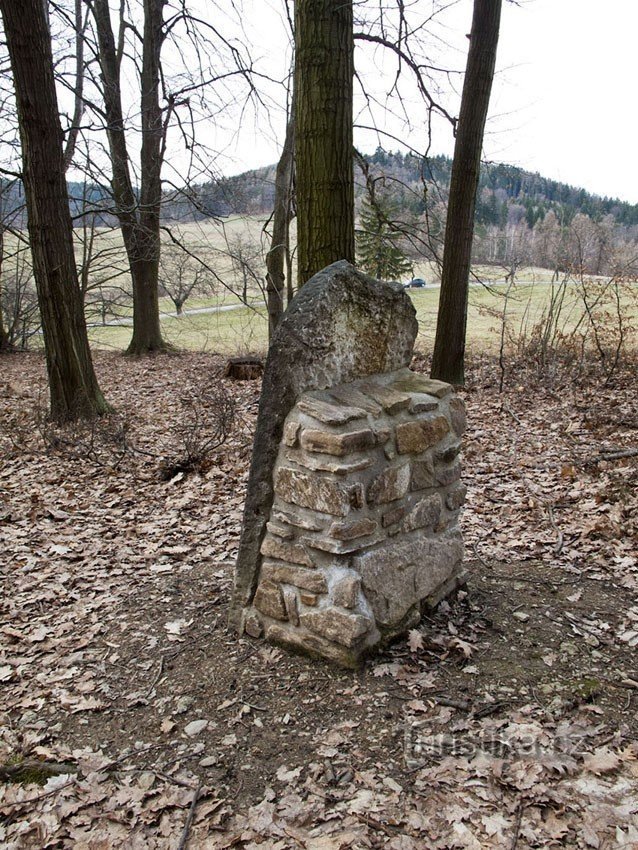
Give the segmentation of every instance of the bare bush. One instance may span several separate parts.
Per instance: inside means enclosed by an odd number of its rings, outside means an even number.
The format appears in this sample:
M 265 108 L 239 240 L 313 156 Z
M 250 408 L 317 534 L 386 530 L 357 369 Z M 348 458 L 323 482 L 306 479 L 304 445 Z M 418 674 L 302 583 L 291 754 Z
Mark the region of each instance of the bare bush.
M 172 428 L 169 435 L 170 447 L 160 461 L 160 474 L 163 480 L 170 480 L 177 475 L 206 471 L 212 464 L 212 454 L 226 442 L 234 428 L 236 421 L 236 406 L 234 398 L 218 377 L 213 377 L 208 383 L 189 389 L 180 399 L 182 415 L 179 423 Z

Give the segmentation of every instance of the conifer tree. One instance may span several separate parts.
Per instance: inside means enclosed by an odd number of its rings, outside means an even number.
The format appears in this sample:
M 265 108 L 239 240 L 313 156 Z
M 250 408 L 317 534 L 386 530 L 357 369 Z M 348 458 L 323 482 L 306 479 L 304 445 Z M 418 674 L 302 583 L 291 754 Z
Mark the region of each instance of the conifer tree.
M 378 279 L 387 280 L 399 280 L 404 276 L 412 274 L 412 264 L 406 256 L 401 246 L 401 233 L 395 223 L 399 211 L 397 203 L 387 195 L 375 194 L 374 200 L 369 197 L 363 199 L 360 216 L 360 228 L 357 233 L 357 244 L 358 264 L 365 271 Z

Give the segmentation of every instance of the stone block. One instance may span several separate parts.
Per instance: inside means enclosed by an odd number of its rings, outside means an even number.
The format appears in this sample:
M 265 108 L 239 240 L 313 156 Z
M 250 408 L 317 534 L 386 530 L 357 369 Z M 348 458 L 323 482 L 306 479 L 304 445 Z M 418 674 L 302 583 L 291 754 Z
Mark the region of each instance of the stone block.
M 448 492 L 446 499 L 446 505 L 449 510 L 454 511 L 459 509 L 465 502 L 467 492 L 467 488 L 464 484 L 459 483 Z
M 341 433 L 337 433 L 305 428 L 301 434 L 301 446 L 307 451 L 323 453 L 340 457 L 356 452 L 365 450 L 375 445 L 376 441 L 375 435 L 371 429 L 363 429 Z
M 382 517 L 382 524 L 384 528 L 391 526 L 400 521 L 405 516 L 407 509 L 405 505 L 400 505 L 384 513 Z
M 433 411 L 437 409 L 439 404 L 438 400 L 434 397 L 424 393 L 420 393 L 411 395 L 411 401 L 409 409 L 411 413 L 416 414 Z
M 330 389 L 330 394 L 334 400 L 342 404 L 352 405 L 369 413 L 376 417 L 382 412 L 382 406 L 356 388 L 350 385 L 342 386 L 338 387 L 334 387 Z
M 325 639 L 311 632 L 296 628 L 292 628 L 278 623 L 268 623 L 265 637 L 269 642 L 283 647 L 290 651 L 296 652 L 306 656 L 316 657 L 329 660 L 340 666 L 354 669 L 360 666 L 361 662 L 357 651 L 349 649 L 341 645 Z
M 246 617 L 244 625 L 244 629 L 245 633 L 254 638 L 260 638 L 263 633 L 263 627 L 259 616 L 252 610 Z
M 397 425 L 395 431 L 398 454 L 419 454 L 434 445 L 449 432 L 449 424 L 446 418 L 442 416 L 438 416 L 431 418 L 408 422 Z
M 359 614 L 354 614 L 332 607 L 328 607 L 316 611 L 304 612 L 300 615 L 300 624 L 330 641 L 338 643 L 346 647 L 351 648 L 372 628 L 373 624 L 369 618 Z
M 344 424 L 352 420 L 360 419 L 366 416 L 366 411 L 360 408 L 344 405 L 336 405 L 312 395 L 306 395 L 301 397 L 297 403 L 297 409 L 324 424 L 336 426 Z
M 275 564 L 267 561 L 262 564 L 261 575 L 263 579 L 271 583 L 278 583 L 289 584 L 303 589 L 313 593 L 325 593 L 328 589 L 326 578 L 321 572 L 314 570 L 310 570 L 284 564 Z
M 340 555 L 346 555 L 360 549 L 362 544 L 361 540 L 357 538 L 349 540 L 340 540 L 324 535 L 314 535 L 301 538 L 302 542 L 309 548 L 323 552 Z M 365 542 L 368 545 L 378 539 L 375 535 L 371 540 L 369 536 Z
M 268 557 L 308 567 L 313 567 L 314 565 L 309 555 L 300 543 L 294 542 L 286 541 L 274 536 L 267 534 L 262 543 L 261 548 L 261 554 Z
M 361 581 L 358 576 L 346 576 L 337 581 L 332 590 L 332 599 L 335 605 L 348 609 L 354 609 L 357 605 Z
M 277 471 L 275 481 L 275 493 L 285 501 L 332 515 L 345 516 L 349 513 L 352 507 L 357 507 L 362 500 L 360 485 L 344 485 L 329 479 L 287 467 L 280 467 Z
M 437 492 L 418 501 L 406 517 L 403 523 L 402 530 L 408 532 L 416 529 L 427 528 L 432 530 L 437 526 L 441 514 L 442 506 L 441 498 Z
M 429 456 L 425 458 L 413 461 L 411 465 L 411 475 L 410 490 L 415 491 L 432 488 L 437 485 L 434 469 L 433 461 Z
M 289 621 L 295 626 L 299 626 L 299 616 L 297 595 L 296 591 L 291 588 L 287 588 L 283 590 L 284 606 Z
M 298 421 L 289 421 L 284 425 L 283 440 L 284 444 L 289 447 L 293 447 L 297 445 L 298 437 L 301 425 Z
M 310 531 L 319 531 L 323 529 L 325 524 L 320 521 L 314 513 L 302 513 L 290 509 L 286 512 L 275 509 L 272 513 L 273 518 L 281 523 L 287 523 L 297 528 Z
M 440 399 L 452 392 L 453 388 L 450 384 L 433 379 L 407 369 L 403 369 L 398 372 L 397 377 L 393 380 L 392 385 L 396 390 L 403 391 L 409 393 L 424 393 L 434 397 Z
M 460 463 L 455 463 L 454 465 L 446 467 L 437 467 L 435 473 L 437 482 L 442 486 L 448 486 L 460 479 L 461 473 L 461 467 Z
M 313 607 L 317 605 L 318 601 L 317 595 L 309 592 L 300 591 L 299 597 L 302 604 L 309 607 Z
M 253 601 L 253 605 L 263 614 L 274 619 L 281 620 L 287 619 L 282 590 L 279 584 L 262 578 L 255 594 Z
M 434 452 L 434 460 L 436 464 L 442 463 L 445 464 L 449 464 L 453 462 L 459 454 L 460 450 L 460 444 L 456 443 L 452 445 L 437 447 Z
M 346 521 L 334 522 L 330 528 L 328 534 L 335 539 L 341 541 L 347 541 L 366 536 L 371 534 L 377 530 L 377 522 L 367 517 L 363 517 L 352 521 Z
M 404 464 L 400 466 L 390 466 L 383 470 L 377 478 L 372 481 L 368 488 L 367 499 L 368 503 L 374 505 L 387 503 L 402 498 L 408 491 L 410 483 L 410 464 Z
M 300 451 L 286 452 L 286 460 L 314 471 L 321 471 L 342 476 L 346 476 L 365 469 L 372 465 L 373 459 L 369 457 L 362 457 L 352 461 L 340 460 L 334 458 L 330 456 L 310 454 Z
M 458 571 L 463 551 L 462 540 L 459 532 L 453 531 L 434 538 L 424 532 L 405 538 L 390 539 L 354 557 L 351 566 L 361 575 L 363 592 L 371 607 L 378 627 L 387 634 L 392 634 L 404 627 L 404 621 L 420 602 L 433 594 Z
M 392 388 L 385 386 L 367 382 L 360 384 L 360 389 L 367 395 L 381 405 L 384 411 L 391 415 L 395 415 L 401 411 L 408 409 L 410 402 L 410 395 L 403 392 L 399 392 Z
M 458 437 L 462 436 L 466 429 L 467 425 L 466 410 L 465 405 L 462 399 L 455 397 L 449 403 L 450 416 L 453 428 Z
M 289 525 L 281 524 L 272 520 L 267 523 L 267 530 L 270 534 L 280 538 L 283 540 L 290 540 L 294 538 L 294 530 Z

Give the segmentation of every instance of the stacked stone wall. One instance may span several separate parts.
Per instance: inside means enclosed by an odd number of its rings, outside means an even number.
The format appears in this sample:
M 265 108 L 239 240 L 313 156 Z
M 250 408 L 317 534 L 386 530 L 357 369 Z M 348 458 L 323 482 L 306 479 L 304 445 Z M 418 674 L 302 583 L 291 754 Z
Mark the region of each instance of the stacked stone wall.
M 449 385 L 428 379 L 405 368 L 301 395 L 286 418 L 273 476 L 274 497 L 260 551 L 260 563 L 254 596 L 244 610 L 243 629 L 250 635 L 322 656 L 350 666 L 379 646 L 417 623 L 425 607 L 432 606 L 462 582 L 462 540 L 457 521 L 465 496 L 459 459 L 460 439 L 465 427 L 464 405 Z

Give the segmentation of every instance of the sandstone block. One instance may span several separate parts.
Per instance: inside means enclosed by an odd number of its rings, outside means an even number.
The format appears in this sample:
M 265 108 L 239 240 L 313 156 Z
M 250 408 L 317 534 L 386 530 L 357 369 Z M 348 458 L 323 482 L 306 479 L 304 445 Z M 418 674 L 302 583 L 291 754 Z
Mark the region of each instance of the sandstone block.
M 348 609 L 354 609 L 357 604 L 360 587 L 360 580 L 358 576 L 345 576 L 336 583 L 332 590 L 332 598 L 335 605 Z
M 462 399 L 455 397 L 449 403 L 450 416 L 453 429 L 459 438 L 465 431 L 467 426 L 467 422 L 465 405 Z
M 392 385 L 395 389 L 410 393 L 424 393 L 440 399 L 452 392 L 452 387 L 450 384 L 433 379 L 407 369 L 404 369 L 399 372 Z
M 301 624 L 330 641 L 338 643 L 349 648 L 353 647 L 371 628 L 373 624 L 370 619 L 362 615 L 349 613 L 332 607 L 310 612 L 305 612 L 300 615 Z
M 383 407 L 368 396 L 364 395 L 360 390 L 348 385 L 337 387 L 330 388 L 330 395 L 338 402 L 344 404 L 352 405 L 369 413 L 377 417 L 381 412 Z
M 441 415 L 433 418 L 403 423 L 396 426 L 395 431 L 398 454 L 419 454 L 434 445 L 449 432 L 449 424 L 446 418 Z
M 449 510 L 454 511 L 459 509 L 465 502 L 467 492 L 467 488 L 464 484 L 460 483 L 449 491 L 446 498 L 446 505 Z
M 360 384 L 360 389 L 367 395 L 374 399 L 389 415 L 395 415 L 401 411 L 408 409 L 410 402 L 410 396 L 389 387 L 367 382 Z
M 297 505 L 333 515 L 344 516 L 348 514 L 352 507 L 358 506 L 362 499 L 359 485 L 346 486 L 326 478 L 285 467 L 280 467 L 277 472 L 275 482 L 275 493 L 285 501 Z
M 339 541 L 347 541 L 366 536 L 373 533 L 378 527 L 375 521 L 367 517 L 365 517 L 352 521 L 342 521 L 333 523 L 328 532 L 330 536 Z
M 308 451 L 323 453 L 341 457 L 351 453 L 365 450 L 376 444 L 375 435 L 371 429 L 364 429 L 342 433 L 336 433 L 307 428 L 302 431 L 301 438 L 301 447 Z
M 419 393 L 417 394 L 413 394 L 411 398 L 410 409 L 409 407 L 410 412 L 416 414 L 424 412 L 430 412 L 436 410 L 438 407 L 438 402 L 436 398 L 424 393 Z
M 308 454 L 302 451 L 286 452 L 286 459 L 289 461 L 314 471 L 323 471 L 342 476 L 349 475 L 354 472 L 360 471 L 367 468 L 372 465 L 373 459 L 369 457 L 362 457 L 354 461 L 340 460 L 327 456 Z
M 293 447 L 297 445 L 298 437 L 300 429 L 300 423 L 297 421 L 289 421 L 284 425 L 283 441 L 286 446 Z
M 408 491 L 410 483 L 410 464 L 404 464 L 400 466 L 388 467 L 369 485 L 367 497 L 368 503 L 375 505 L 378 504 L 384 504 L 402 498 Z
M 279 510 L 273 510 L 272 515 L 275 520 L 282 523 L 287 523 L 298 528 L 310 531 L 320 531 L 324 526 L 317 518 L 315 514 L 302 514 L 291 509 L 286 512 Z
M 298 626 L 299 624 L 299 616 L 297 594 L 291 587 L 283 590 L 284 605 L 288 619 L 293 625 Z
M 434 529 L 438 524 L 442 508 L 442 503 L 439 494 L 435 493 L 418 501 L 403 522 L 403 530 L 407 532 L 417 529 L 424 528 Z
M 288 525 L 281 524 L 271 520 L 272 521 L 267 522 L 267 529 L 270 534 L 280 538 L 283 540 L 291 540 L 294 536 L 294 530 Z
M 318 550 L 323 552 L 340 555 L 346 555 L 361 549 L 361 540 L 357 538 L 349 540 L 339 540 L 323 535 L 314 535 L 301 538 L 304 545 L 310 549 Z M 371 540 L 368 536 L 365 543 L 368 545 L 372 542 L 376 542 L 376 537 Z
M 356 652 L 341 645 L 325 639 L 311 632 L 293 628 L 277 623 L 269 623 L 266 630 L 266 639 L 270 642 L 281 646 L 287 649 L 307 656 L 323 658 L 342 666 L 355 669 L 361 664 Z
M 324 424 L 337 426 L 344 424 L 352 420 L 359 419 L 366 416 L 366 411 L 360 408 L 343 405 L 336 405 L 312 395 L 306 395 L 301 397 L 297 403 L 297 408 L 306 414 Z
M 388 540 L 353 558 L 353 569 L 361 575 L 363 592 L 371 607 L 378 627 L 390 635 L 403 627 L 405 618 L 425 599 L 433 594 L 459 570 L 463 549 L 460 533 L 453 531 L 432 539 L 425 532 L 409 537 Z
M 274 619 L 281 620 L 286 620 L 287 618 L 281 586 L 271 581 L 262 578 L 254 597 L 253 603 L 255 608 L 265 615 Z
M 326 580 L 323 574 L 315 570 L 309 570 L 285 564 L 276 564 L 269 562 L 264 562 L 262 566 L 261 575 L 264 580 L 272 583 L 282 583 L 292 585 L 314 593 L 326 593 L 328 588 Z
M 309 607 L 313 607 L 317 605 L 318 601 L 318 595 L 307 592 L 301 591 L 299 597 L 302 604 Z
M 271 535 L 266 535 L 261 546 L 261 554 L 267 557 L 273 558 L 292 563 L 309 567 L 314 567 L 313 563 L 310 557 L 304 548 L 300 543 L 286 541 Z

